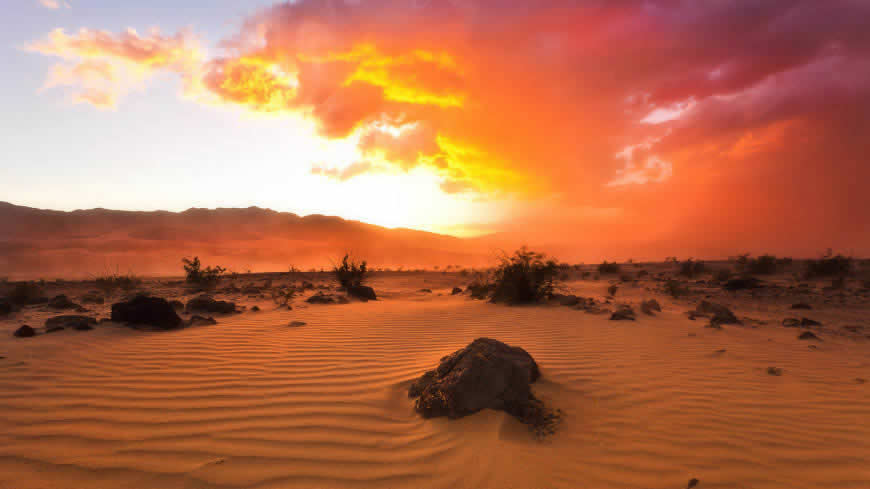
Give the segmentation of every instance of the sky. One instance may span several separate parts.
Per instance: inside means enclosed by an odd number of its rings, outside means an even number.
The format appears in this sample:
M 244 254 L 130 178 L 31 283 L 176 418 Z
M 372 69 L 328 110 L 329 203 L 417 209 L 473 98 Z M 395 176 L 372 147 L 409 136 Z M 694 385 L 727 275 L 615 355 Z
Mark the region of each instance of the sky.
M 751 251 L 810 256 L 829 247 L 858 254 L 870 254 L 870 28 L 870 3 L 862 0 L 626 0 L 617 2 L 597 0 L 298 0 L 294 2 L 23 0 L 3 6 L 4 29 L 0 30 L 0 96 L 4 109 L 0 134 L 0 201 L 60 210 L 98 207 L 140 210 L 259 206 L 302 214 L 329 214 L 391 227 L 407 227 L 464 236 L 500 233 L 598 251 L 612 247 L 637 257 L 679 254 L 716 257 Z

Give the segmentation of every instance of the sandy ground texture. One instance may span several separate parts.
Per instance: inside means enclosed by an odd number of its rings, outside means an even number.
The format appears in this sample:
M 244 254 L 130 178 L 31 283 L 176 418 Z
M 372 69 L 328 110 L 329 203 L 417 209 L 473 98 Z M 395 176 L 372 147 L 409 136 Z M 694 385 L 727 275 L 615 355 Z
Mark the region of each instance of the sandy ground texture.
M 694 477 L 698 488 L 870 488 L 870 301 L 865 291 L 824 291 L 822 283 L 731 293 L 693 280 L 689 297 L 668 298 L 653 279 L 622 282 L 615 278 L 567 281 L 564 291 L 595 299 L 603 310 L 624 302 L 635 307 L 637 321 L 610 321 L 610 315 L 554 304 L 510 308 L 450 294 L 451 288 L 468 284 L 467 276 L 433 273 L 378 276 L 371 281 L 381 300 L 335 305 L 306 305 L 304 295 L 292 301 L 292 310 L 274 303 L 267 288 L 258 293 L 223 292 L 215 295 L 247 307 L 241 314 L 217 315 L 218 324 L 164 332 L 137 330 L 107 321 L 90 330 L 44 333 L 43 320 L 59 313 L 34 305 L 0 320 L 0 489 L 99 488 L 223 489 L 246 488 L 685 488 Z M 488 410 L 457 420 L 420 418 L 406 394 L 409 384 L 441 358 L 483 335 L 525 348 L 539 362 L 543 378 L 533 385 L 535 395 L 565 414 L 556 434 L 538 441 L 527 427 L 504 413 Z M 728 305 L 744 324 L 708 328 L 706 318 L 690 319 L 686 313 L 704 298 Z M 194 297 L 177 282 L 148 281 L 142 286 L 157 295 L 184 300 Z M 86 284 L 46 284 L 46 295 L 65 293 L 74 301 L 93 286 Z M 86 305 L 92 317 L 107 317 L 110 304 L 125 293 L 113 292 L 104 305 Z M 639 312 L 639 302 L 656 297 L 663 310 L 652 317 Z M 808 317 L 822 324 L 807 328 L 786 328 L 782 319 Z M 12 332 L 26 322 L 40 333 L 33 338 L 14 338 Z M 793 311 L 791 304 L 805 300 L 813 309 Z M 821 340 L 798 340 L 798 334 L 810 330 Z M 248 278 L 241 281 L 262 284 L 265 278 Z M 608 300 L 609 285 L 619 287 Z

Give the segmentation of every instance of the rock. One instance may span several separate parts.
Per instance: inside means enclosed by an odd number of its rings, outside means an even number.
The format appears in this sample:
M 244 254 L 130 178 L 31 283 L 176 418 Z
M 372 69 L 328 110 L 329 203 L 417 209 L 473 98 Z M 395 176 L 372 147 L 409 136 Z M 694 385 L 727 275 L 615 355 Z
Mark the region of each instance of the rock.
M 214 318 L 210 317 L 205 317 L 197 315 L 194 315 L 188 320 L 187 325 L 190 326 L 197 326 L 214 325 L 218 323 Z
M 787 327 L 793 328 L 794 327 L 799 327 L 801 323 L 799 319 L 797 318 L 785 318 L 782 322 L 782 326 Z
M 687 489 L 692 489 L 698 485 L 700 481 L 696 478 L 693 478 L 689 480 L 687 487 Z
M 24 338 L 31 337 L 35 336 L 36 334 L 35 330 L 31 327 L 27 325 L 23 325 L 12 334 L 16 337 Z
M 420 293 L 432 293 L 432 290 L 427 288 L 424 288 L 419 290 Z
M 629 320 L 633 321 L 636 320 L 635 313 L 631 307 L 627 305 L 620 305 L 611 315 L 610 320 Z
M 530 385 L 540 377 L 540 371 L 534 359 L 522 348 L 510 346 L 496 340 L 487 338 L 478 338 L 464 348 L 442 358 L 437 368 L 425 373 L 410 386 L 408 396 L 415 399 L 415 410 L 426 418 L 444 416 L 456 418 L 475 413 L 486 408 L 502 410 L 533 426 L 546 425 L 555 419 L 532 394 Z
M 644 314 L 650 315 L 654 315 L 654 311 L 661 312 L 661 307 L 657 300 L 653 299 L 648 299 L 650 300 L 643 301 L 640 306 L 641 310 Z
M 350 302 L 348 298 L 342 295 L 340 295 L 335 298 L 338 304 L 347 304 Z
M 73 302 L 65 295 L 58 295 L 51 299 L 48 303 L 48 307 L 55 309 L 72 309 L 80 307 L 79 305 Z
M 767 373 L 770 375 L 777 376 L 781 376 L 783 372 L 784 371 L 780 368 L 771 366 L 767 368 Z
M 556 302 L 562 306 L 576 306 L 581 302 L 581 298 L 575 295 L 561 294 L 552 294 L 549 299 Z
M 260 288 L 253 285 L 247 285 L 241 289 L 241 293 L 243 294 L 250 295 L 257 295 L 261 293 L 261 289 Z
M 618 286 L 616 285 L 610 285 L 607 290 L 607 294 L 610 296 L 615 296 L 616 293 L 618 289 Z
M 45 327 L 48 329 L 61 327 L 61 329 L 70 328 L 81 331 L 86 331 L 94 328 L 92 327 L 97 324 L 97 320 L 92 317 L 77 315 L 63 315 L 50 318 L 45 321 Z
M 336 300 L 333 296 L 329 295 L 321 294 L 316 294 L 307 298 L 305 301 L 311 304 L 335 304 Z
M 288 325 L 291 327 L 298 327 L 306 325 L 307 323 L 300 321 L 293 321 Z
M 12 313 L 14 309 L 11 302 L 4 298 L 0 298 L 0 316 L 7 315 Z
M 800 325 L 803 327 L 821 326 L 823 324 L 819 322 L 805 317 L 804 316 L 801 320 Z
M 179 300 L 173 300 L 169 301 L 170 305 L 176 310 L 182 310 L 186 307 L 185 306 L 183 302 Z
M 63 331 L 65 328 L 61 326 L 57 326 L 55 327 L 47 328 L 45 332 L 48 333 L 52 333 L 56 332 Z
M 91 291 L 80 297 L 80 302 L 87 304 L 104 304 L 105 300 L 97 291 Z
M 813 308 L 810 305 L 803 302 L 799 302 L 791 305 L 791 309 L 802 309 L 809 310 Z
M 734 291 L 746 289 L 752 289 L 760 287 L 762 282 L 759 279 L 751 277 L 746 277 L 744 278 L 737 278 L 728 280 L 722 287 L 726 290 L 730 291 Z
M 314 285 L 311 282 L 305 281 L 304 280 L 301 286 L 301 290 L 303 290 L 314 289 Z
M 377 300 L 376 294 L 372 287 L 367 286 L 363 285 L 356 285 L 347 287 L 347 294 L 363 301 L 373 300 Z
M 457 295 L 462 293 L 463 292 L 461 288 L 457 287 L 454 287 L 451 292 L 451 295 Z
M 258 305 L 253 305 L 251 309 L 252 312 L 259 312 L 261 310 Z
M 235 303 L 226 301 L 221 301 L 213 299 L 211 296 L 204 294 L 193 299 L 189 300 L 186 306 L 186 311 L 191 312 L 223 313 L 225 314 L 237 312 Z
M 719 325 L 726 324 L 741 324 L 740 322 L 730 309 L 722 305 L 703 300 L 702 300 L 693 313 L 696 316 L 709 316 L 711 324 Z
M 806 331 L 802 333 L 798 336 L 799 341 L 800 340 L 815 340 L 817 341 L 821 339 L 813 333 L 809 331 Z
M 145 295 L 139 295 L 128 301 L 112 304 L 111 320 L 115 322 L 123 322 L 133 324 L 141 324 L 155 326 L 165 330 L 177 328 L 182 325 L 182 321 L 171 304 L 164 299 Z

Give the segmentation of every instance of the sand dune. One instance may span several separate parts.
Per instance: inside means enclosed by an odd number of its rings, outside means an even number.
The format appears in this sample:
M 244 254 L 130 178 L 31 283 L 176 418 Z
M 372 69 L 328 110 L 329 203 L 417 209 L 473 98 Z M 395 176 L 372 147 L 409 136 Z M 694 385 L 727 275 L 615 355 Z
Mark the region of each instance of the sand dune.
M 426 282 L 435 294 L 414 293 L 425 284 L 396 280 L 377 283 L 386 300 L 337 306 L 294 305 L 292 312 L 261 301 L 262 312 L 222 317 L 217 325 L 157 333 L 133 330 L 109 323 L 89 332 L 66 331 L 25 340 L 10 337 L 16 321 L 0 321 L 0 478 L 1 488 L 419 488 L 682 488 L 695 476 L 704 488 L 870 488 L 870 392 L 856 378 L 868 378 L 867 341 L 830 337 L 813 349 L 795 339 L 795 330 L 778 327 L 708 329 L 682 315 L 685 308 L 665 302 L 662 315 L 624 323 L 562 307 L 504 307 L 443 294 L 447 284 Z M 538 442 L 526 427 L 502 412 L 486 411 L 458 420 L 420 418 L 405 393 L 410 382 L 444 356 L 483 335 L 524 347 L 540 364 L 544 377 L 533 386 L 536 395 L 566 413 L 556 435 Z M 783 368 L 782 377 L 767 375 L 767 366 Z M 293 319 L 308 323 L 300 327 L 287 326 Z

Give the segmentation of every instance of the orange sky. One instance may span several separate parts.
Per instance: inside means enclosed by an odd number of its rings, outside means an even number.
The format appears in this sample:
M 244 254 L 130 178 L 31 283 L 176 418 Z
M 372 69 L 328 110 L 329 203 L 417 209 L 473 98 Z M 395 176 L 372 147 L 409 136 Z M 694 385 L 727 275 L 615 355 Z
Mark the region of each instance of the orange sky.
M 264 9 L 249 16 L 237 34 L 223 41 L 216 56 L 188 30 L 177 34 L 56 30 L 27 48 L 73 63 L 50 73 L 47 85 L 73 86 L 77 100 L 112 107 L 129 95 L 129 78 L 140 80 L 155 72 L 173 72 L 181 78 L 184 103 L 237 106 L 253 113 L 290 114 L 314 126 L 318 138 L 348 148 L 346 157 L 310 165 L 310 176 L 345 184 L 368 180 L 375 190 L 404 183 L 390 176 L 414 174 L 437 183 L 439 190 L 417 204 L 441 207 L 461 200 L 463 206 L 415 227 L 457 233 L 513 232 L 531 242 L 573 244 L 592 253 L 610 246 L 631 256 L 656 256 L 661 253 L 724 256 L 745 250 L 811 255 L 827 247 L 870 253 L 870 198 L 864 188 L 870 180 L 868 137 L 870 106 L 870 4 L 861 1 L 707 2 L 651 1 L 442 2 L 301 0 Z

